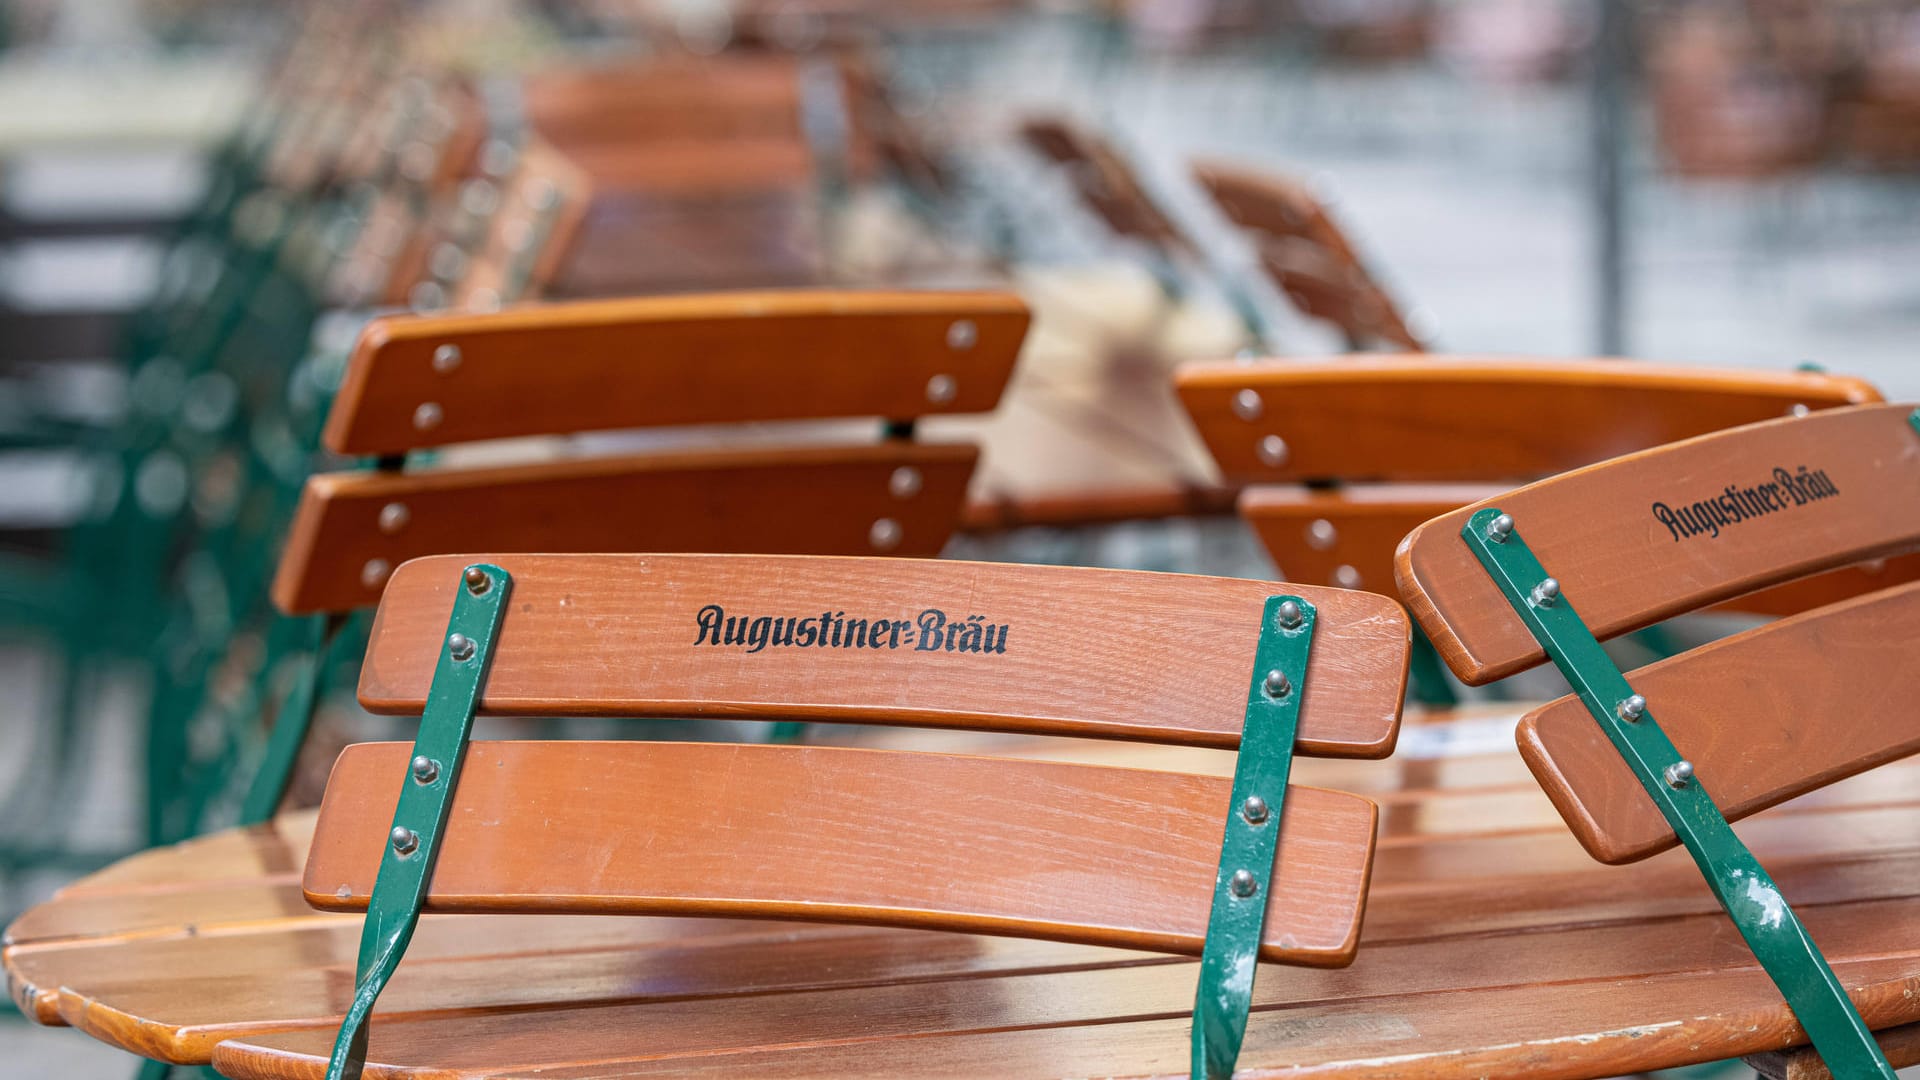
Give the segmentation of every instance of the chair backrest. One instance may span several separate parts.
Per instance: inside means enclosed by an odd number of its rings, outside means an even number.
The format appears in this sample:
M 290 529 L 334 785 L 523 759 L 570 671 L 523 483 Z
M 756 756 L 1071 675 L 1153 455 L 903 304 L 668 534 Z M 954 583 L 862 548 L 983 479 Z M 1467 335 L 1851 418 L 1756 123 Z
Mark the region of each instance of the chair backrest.
M 1909 405 L 1868 405 L 1764 422 L 1648 450 L 1570 472 L 1446 514 L 1412 531 L 1397 553 L 1397 579 L 1409 606 L 1455 674 L 1474 685 L 1540 664 L 1546 654 L 1461 534 L 1471 520 L 1497 506 L 1557 583 L 1559 596 L 1601 640 L 1792 578 L 1920 548 L 1920 424 Z M 1903 704 L 1920 691 L 1920 666 L 1906 661 L 1920 626 L 1920 588 L 1908 584 L 1771 623 L 1630 673 L 1633 687 L 1730 820 L 1920 748 Z M 1607 863 L 1633 860 L 1675 844 L 1675 834 L 1585 708 L 1566 698 L 1527 715 L 1519 739 L 1530 766 L 1589 852 Z
M 1416 353 L 1426 347 L 1409 329 L 1394 303 L 1367 269 L 1344 234 L 1311 191 L 1284 178 L 1218 162 L 1196 162 L 1192 172 L 1227 217 L 1250 234 L 1263 267 L 1275 284 L 1307 315 L 1329 322 L 1357 349 L 1382 343 Z
M 497 550 L 583 551 L 661 548 L 726 552 L 937 554 L 958 520 L 977 451 L 970 444 L 925 444 L 906 437 L 920 415 L 991 410 L 1012 370 L 1029 317 L 1019 299 L 996 293 L 849 293 L 824 291 L 676 297 L 529 307 L 492 314 L 377 318 L 362 332 L 328 421 L 325 442 L 336 453 L 385 459 L 389 468 L 315 475 L 304 490 L 274 586 L 274 600 L 287 613 L 349 610 L 375 602 L 391 568 L 414 556 L 459 549 L 483 538 Z M 702 429 L 644 452 L 468 467 L 392 467 L 394 458 L 451 443 L 616 429 L 877 417 L 892 437 L 827 430 Z
M 1118 235 L 1140 241 L 1167 255 L 1193 251 L 1193 245 L 1151 196 L 1122 156 L 1104 139 L 1056 116 L 1026 120 L 1020 127 L 1021 138 L 1036 151 L 1063 168 L 1081 199 Z

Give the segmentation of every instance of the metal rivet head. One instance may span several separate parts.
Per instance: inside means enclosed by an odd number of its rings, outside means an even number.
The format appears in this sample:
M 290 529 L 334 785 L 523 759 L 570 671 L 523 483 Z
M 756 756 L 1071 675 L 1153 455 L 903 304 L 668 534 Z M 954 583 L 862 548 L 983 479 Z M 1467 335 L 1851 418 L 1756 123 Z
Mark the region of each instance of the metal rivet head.
M 1300 604 L 1293 600 L 1285 600 L 1279 606 L 1277 612 L 1278 623 L 1281 629 L 1290 630 L 1298 628 L 1303 621 L 1304 613 Z
M 1809 406 L 1803 403 L 1796 403 L 1789 408 L 1787 412 L 1788 416 L 1796 418 L 1808 416 L 1812 411 Z
M 1616 709 L 1616 713 L 1621 719 L 1631 722 L 1640 720 L 1646 711 L 1646 700 L 1642 695 L 1634 694 L 1620 701 Z
M 1285 697 L 1291 690 L 1291 684 L 1284 672 L 1275 669 L 1268 672 L 1263 681 L 1263 688 L 1268 695 L 1275 698 Z
M 363 585 L 368 588 L 376 588 L 382 585 L 388 577 L 390 570 L 390 565 L 383 559 L 371 559 L 364 564 L 361 573 L 360 578 Z
M 957 393 L 957 384 L 952 376 L 945 374 L 936 374 L 929 379 L 926 388 L 926 397 L 929 402 L 938 405 L 944 405 L 953 402 Z
M 1336 527 L 1328 520 L 1323 518 L 1312 521 L 1306 531 L 1306 544 L 1316 550 L 1329 550 L 1337 543 L 1338 535 Z
M 437 403 L 431 402 L 425 402 L 418 406 L 414 412 L 412 419 L 413 425 L 417 430 L 427 431 L 438 427 L 443 418 L 443 411 Z
M 410 520 L 410 512 L 404 503 L 392 502 L 382 507 L 378 517 L 378 524 L 381 531 L 390 534 L 397 533 L 406 527 Z
M 1549 577 L 1541 581 L 1533 590 L 1531 596 L 1532 601 L 1536 606 L 1549 607 L 1554 605 L 1560 597 L 1560 586 L 1556 579 Z
M 1487 539 L 1497 543 L 1503 543 L 1511 536 L 1514 526 L 1513 518 L 1509 515 L 1500 514 L 1489 523 L 1486 530 Z
M 463 358 L 461 349 L 456 345 L 446 344 L 437 347 L 433 353 L 432 366 L 435 371 L 444 374 L 452 372 L 460 366 Z
M 475 653 L 475 644 L 470 638 L 463 634 L 455 632 L 447 640 L 450 656 L 457 661 L 464 661 L 472 658 Z
M 1362 584 L 1362 576 L 1356 568 L 1350 565 L 1343 564 L 1335 568 L 1332 577 L 1333 584 L 1339 588 L 1348 589 L 1359 589 Z
M 1249 824 L 1258 825 L 1267 821 L 1270 815 L 1270 809 L 1268 803 L 1258 795 L 1247 797 L 1242 804 L 1241 813 L 1243 817 Z
M 869 540 L 873 549 L 879 551 L 890 551 L 897 547 L 901 540 L 902 530 L 898 522 L 891 518 L 882 518 L 875 521 L 870 529 Z
M 1267 435 L 1261 439 L 1257 445 L 1257 454 L 1261 462 L 1271 467 L 1279 467 L 1285 464 L 1289 456 L 1289 450 L 1285 442 L 1278 435 Z
M 901 466 L 893 471 L 889 479 L 889 491 L 895 498 L 906 499 L 914 497 L 922 490 L 923 478 L 919 470 L 910 466 Z
M 977 327 L 973 321 L 964 319 L 953 322 L 949 327 L 946 334 L 946 342 L 949 348 L 957 351 L 969 349 L 976 344 L 978 337 Z
M 1235 415 L 1243 421 L 1252 421 L 1257 419 L 1263 414 L 1263 402 L 1260 394 L 1251 388 L 1238 390 L 1233 398 L 1232 409 Z
M 1254 895 L 1258 890 L 1258 881 L 1252 873 L 1244 868 L 1236 871 L 1231 875 L 1229 886 L 1233 895 L 1240 898 L 1248 898 Z
M 468 589 L 475 595 L 484 594 L 490 587 L 492 582 L 489 574 L 479 566 L 469 566 L 464 573 L 464 581 Z
M 1686 787 L 1694 777 L 1694 769 L 1689 761 L 1682 760 L 1667 768 L 1664 773 L 1665 779 L 1669 786 L 1676 788 Z
M 410 769 L 413 779 L 420 784 L 432 784 L 439 774 L 439 764 L 427 756 L 421 755 L 413 758 Z
M 419 838 L 414 831 L 403 826 L 395 826 L 390 835 L 390 842 L 393 849 L 396 853 L 404 856 L 410 854 L 418 848 Z

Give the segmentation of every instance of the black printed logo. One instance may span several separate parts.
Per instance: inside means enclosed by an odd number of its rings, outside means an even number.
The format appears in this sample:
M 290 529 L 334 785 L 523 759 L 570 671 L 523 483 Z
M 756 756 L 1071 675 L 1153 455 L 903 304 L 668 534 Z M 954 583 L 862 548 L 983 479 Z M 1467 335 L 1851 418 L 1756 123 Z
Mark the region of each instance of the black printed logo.
M 1774 469 L 1771 480 L 1751 486 L 1728 485 L 1721 492 L 1676 508 L 1665 502 L 1654 502 L 1650 510 L 1657 521 L 1668 528 L 1674 541 L 1704 534 L 1717 539 L 1724 528 L 1760 517 L 1837 496 L 1840 491 L 1823 470 L 1811 470 L 1802 464 L 1795 473 L 1782 467 Z
M 983 615 L 951 616 L 937 608 L 924 609 L 915 619 L 849 618 L 845 611 L 825 611 L 816 616 L 783 617 L 728 615 L 720 605 L 708 604 L 696 613 L 697 636 L 694 645 L 736 646 L 751 654 L 770 648 L 907 649 L 918 651 L 1005 654 L 1009 625 L 987 623 Z

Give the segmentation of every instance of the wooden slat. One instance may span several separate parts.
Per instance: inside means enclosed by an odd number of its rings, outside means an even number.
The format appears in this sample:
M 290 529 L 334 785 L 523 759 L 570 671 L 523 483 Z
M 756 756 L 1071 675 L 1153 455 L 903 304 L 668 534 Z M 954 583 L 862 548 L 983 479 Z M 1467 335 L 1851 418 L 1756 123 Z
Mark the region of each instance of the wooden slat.
M 1727 819 L 1736 820 L 1787 799 L 1920 750 L 1920 735 L 1905 704 L 1920 696 L 1920 666 L 1911 662 L 1914 645 L 1920 641 L 1920 583 L 1914 583 L 1766 625 L 1634 671 L 1628 677 Z M 1595 858 L 1611 864 L 1635 860 L 1678 844 L 1677 836 L 1579 700 L 1569 696 L 1530 712 L 1517 731 L 1521 753 L 1578 838 Z
M 1603 639 L 1788 579 L 1911 550 L 1920 540 L 1920 436 L 1908 422 L 1909 406 L 1875 404 L 1767 422 L 1634 454 L 1525 487 L 1428 522 L 1408 536 L 1396 557 L 1396 579 L 1409 606 L 1455 673 L 1476 685 L 1539 663 L 1545 656 L 1459 534 L 1467 518 L 1483 505 L 1495 505 L 1513 516 L 1522 535 L 1589 627 Z M 1662 522 L 1658 510 L 1688 511 L 1697 504 L 1769 485 L 1765 511 L 1696 536 Z M 1838 493 L 1799 504 L 1775 478 L 1776 468 L 1797 475 L 1802 467 L 1824 475 Z
M 1191 242 L 1156 203 L 1129 164 L 1106 140 L 1059 117 L 1042 117 L 1026 120 L 1019 131 L 1028 145 L 1063 168 L 1081 199 L 1118 235 L 1141 240 L 1166 253 L 1192 251 Z
M 1789 1051 L 1773 1051 L 1747 1056 L 1746 1060 L 1763 1080 L 1832 1080 L 1832 1076 L 1817 1052 L 1810 1047 L 1799 1047 Z M 1911 1024 L 1876 1032 L 1875 1036 L 1890 1064 L 1897 1069 L 1920 1063 L 1920 1024 Z
M 341 454 L 383 454 L 476 439 L 654 425 L 832 416 L 877 416 L 902 420 L 931 413 L 991 410 L 998 399 L 1026 330 L 1028 311 L 1016 297 L 995 293 L 860 293 L 821 291 L 680 296 L 531 307 L 488 315 L 396 316 L 376 320 L 363 331 L 328 422 L 326 444 Z M 452 371 L 435 370 L 433 357 L 443 345 L 460 348 L 462 360 Z M 440 420 L 425 431 L 415 425 L 415 411 L 428 402 L 438 407 Z M 936 392 L 930 401 L 929 382 L 938 375 L 951 380 L 951 396 Z M 953 332 L 962 321 L 975 329 Z
M 287 614 L 350 610 L 376 603 L 390 568 L 420 555 L 478 548 L 503 551 L 598 552 L 626 550 L 935 556 L 942 550 L 957 524 L 978 450 L 971 446 L 892 441 L 868 445 L 778 445 L 565 460 L 514 466 L 397 472 L 359 471 L 315 476 L 307 483 L 274 581 L 274 601 Z
M 1381 758 L 1392 750 L 1407 665 L 1408 626 L 1398 605 L 1371 594 L 1187 575 L 919 560 L 737 556 L 472 556 L 417 559 L 396 571 L 383 598 L 361 675 L 360 701 L 376 713 L 417 714 L 424 702 L 463 565 L 481 559 L 495 561 L 515 577 L 513 605 L 496 643 L 481 708 L 498 714 L 769 717 L 988 728 L 1230 747 L 1237 745 L 1265 599 L 1280 592 L 1298 593 L 1320 612 L 1302 699 L 1298 749 L 1306 754 Z M 727 617 L 760 620 L 771 641 L 772 619 L 811 619 L 794 631 L 800 642 L 824 615 L 891 625 L 879 647 L 713 644 L 699 620 L 716 626 L 715 606 Z M 981 617 L 1004 651 L 970 652 L 944 649 L 950 633 L 920 634 L 922 616 L 953 627 Z
M 1178 391 L 1205 442 L 1228 479 L 1259 483 L 1320 479 L 1477 482 L 1529 479 L 1718 430 L 1782 416 L 1799 404 L 1815 409 L 1881 400 L 1872 386 L 1857 379 L 1804 372 L 1757 372 L 1603 360 L 1538 360 L 1437 357 L 1356 356 L 1325 361 L 1208 362 L 1183 366 L 1175 377 Z M 1262 459 L 1260 444 L 1271 435 L 1285 445 L 1285 460 Z M 1258 407 L 1239 403 L 1244 391 L 1251 391 Z
M 1204 939 L 1231 790 L 1225 778 L 1005 759 L 838 748 L 709 744 L 489 741 L 470 748 L 427 899 L 430 910 L 477 913 L 523 911 L 791 918 L 979 932 L 1197 955 Z M 1263 959 L 1335 967 L 1352 960 L 1372 854 L 1376 809 L 1361 796 L 1298 786 L 1287 791 L 1274 889 L 1269 892 Z M 367 906 L 411 750 L 408 743 L 348 747 L 332 772 L 304 880 L 309 903 L 327 910 L 362 910 Z

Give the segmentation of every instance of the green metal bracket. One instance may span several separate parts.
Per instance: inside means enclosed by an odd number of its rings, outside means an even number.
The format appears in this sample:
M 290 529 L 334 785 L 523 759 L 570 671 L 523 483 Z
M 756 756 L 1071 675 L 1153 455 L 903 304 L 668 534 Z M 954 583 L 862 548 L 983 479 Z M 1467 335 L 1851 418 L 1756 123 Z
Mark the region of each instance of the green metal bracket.
M 1232 1074 L 1245 1034 L 1275 863 L 1283 808 L 1317 612 L 1311 604 L 1296 596 L 1271 596 L 1264 609 L 1198 983 L 1192 1023 L 1192 1077 L 1224 1080 Z
M 1915 430 L 1916 434 L 1920 434 L 1920 407 L 1910 412 L 1908 419 L 1910 426 Z
M 283 799 L 318 706 L 328 671 L 331 646 L 345 620 L 343 616 L 330 613 L 312 617 L 315 625 L 312 643 L 304 663 L 275 717 L 263 758 L 243 802 L 240 825 L 263 824 L 272 818 Z
M 409 769 L 400 794 L 389 839 L 371 895 L 358 958 L 355 993 L 339 1031 L 328 1066 L 327 1080 L 357 1080 L 364 1066 L 369 1015 L 378 996 L 396 969 L 417 925 L 497 635 L 505 613 L 513 581 L 498 565 L 477 564 L 464 568 L 448 625 L 448 634 L 431 683 Z
M 1660 727 L 1644 699 L 1636 693 L 1521 536 L 1512 518 L 1492 507 L 1472 514 L 1461 536 L 1570 684 L 1681 840 L 1765 971 L 1773 980 L 1833 1075 L 1848 1078 L 1895 1076 L 1880 1049 L 1820 951 L 1760 864 L 1735 834 L 1690 763 L 1684 760 Z

